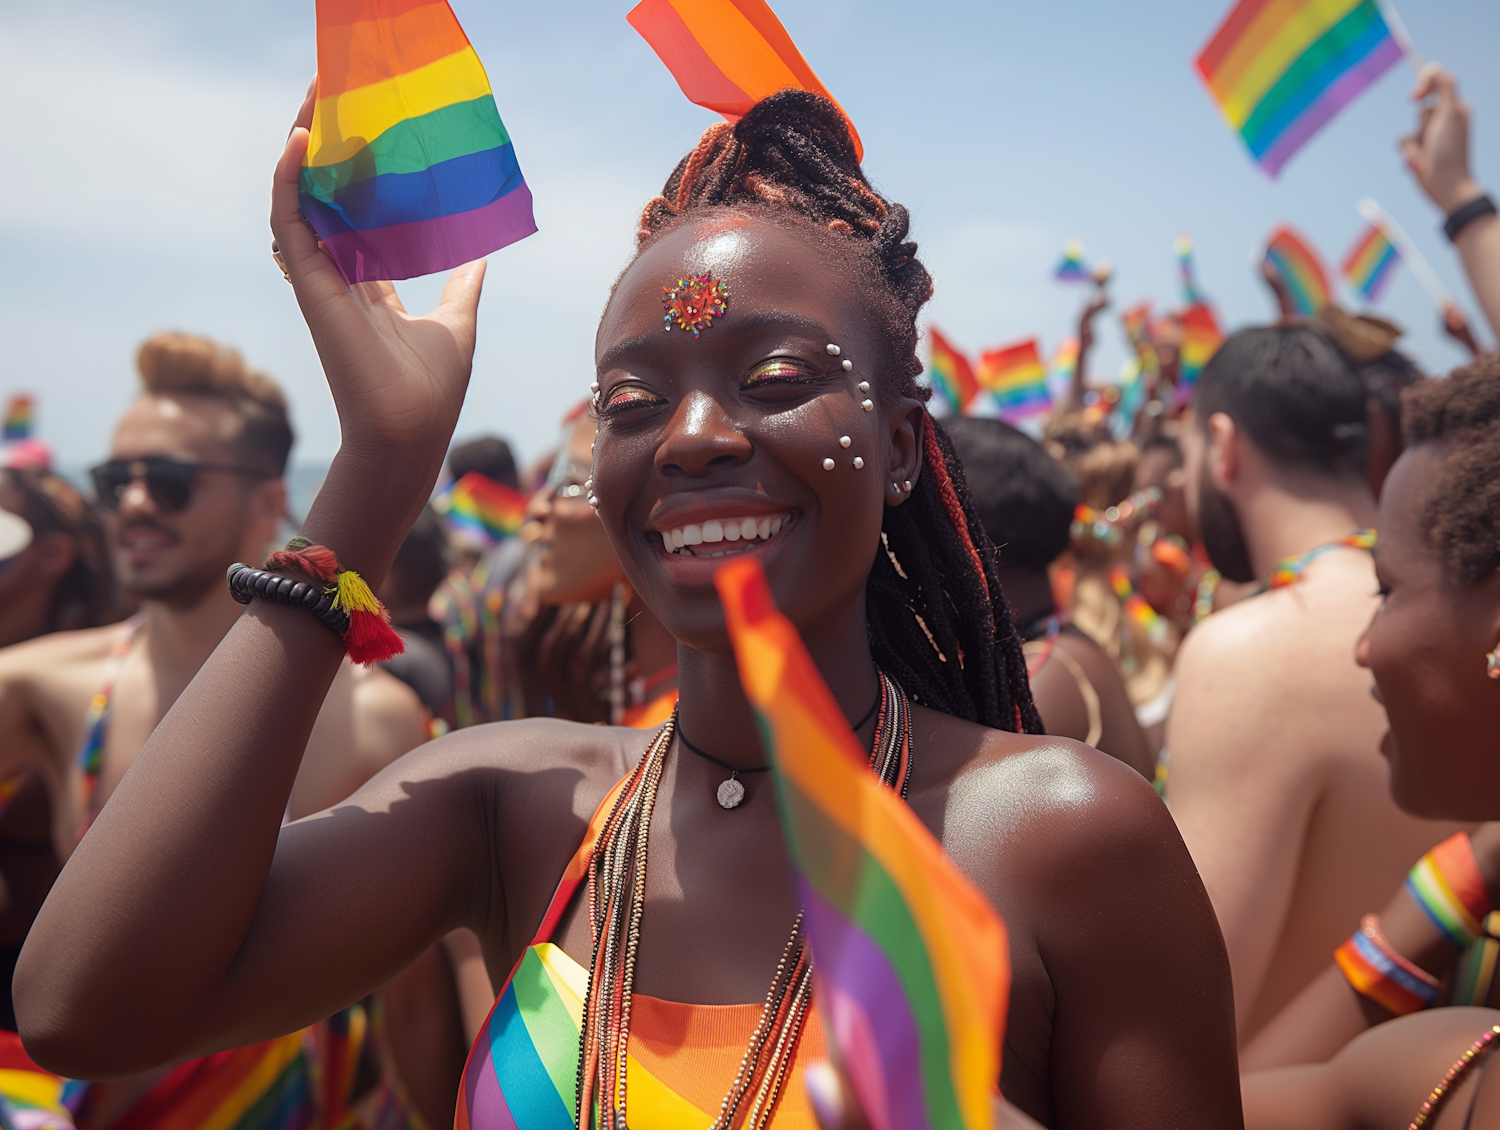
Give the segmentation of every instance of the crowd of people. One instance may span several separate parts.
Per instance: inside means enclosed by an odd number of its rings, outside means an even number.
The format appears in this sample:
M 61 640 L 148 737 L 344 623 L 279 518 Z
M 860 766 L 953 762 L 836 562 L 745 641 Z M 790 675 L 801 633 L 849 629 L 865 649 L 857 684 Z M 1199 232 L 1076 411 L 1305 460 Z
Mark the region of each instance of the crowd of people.
M 724 556 L 755 554 L 851 726 L 898 792 L 1005 920 L 1011 972 L 997 1126 L 1500 1127 L 1500 1075 L 1487 1070 L 1500 1027 L 1500 774 L 1500 354 L 1483 353 L 1450 374 L 1422 374 L 1388 322 L 1331 308 L 1233 332 L 1189 386 L 1174 384 L 1172 327 L 1153 328 L 1162 365 L 1125 427 L 1088 382 L 1087 351 L 1103 296 L 1084 307 L 1074 390 L 1036 437 L 995 419 L 933 417 L 920 376 L 918 317 L 933 288 L 902 208 L 866 181 L 841 112 L 820 95 L 786 90 L 705 134 L 642 212 L 636 252 L 604 307 L 594 381 L 545 457 L 527 468 L 493 435 L 450 446 L 469 375 L 484 263 L 458 268 L 432 315 L 408 315 L 390 284 L 348 285 L 298 216 L 297 177 L 312 107 L 304 106 L 274 177 L 275 243 L 323 361 L 345 439 L 305 517 L 293 522 L 284 478 L 294 436 L 283 392 L 232 348 L 195 335 L 157 334 L 138 351 L 140 385 L 86 491 L 41 465 L 0 471 L 0 1082 L 0 1127 L 117 1130 L 169 1127 L 359 1128 L 611 1126 L 854 1130 L 868 1123 L 828 1050 L 779 817 L 711 578 Z M 1500 338 L 1500 219 L 1467 165 L 1468 112 L 1450 75 L 1430 70 L 1405 159 L 1448 226 L 1489 327 Z M 527 498 L 520 530 L 476 540 L 444 515 L 442 486 L 475 478 Z M 401 654 L 364 666 L 345 652 L 372 607 L 401 636 Z

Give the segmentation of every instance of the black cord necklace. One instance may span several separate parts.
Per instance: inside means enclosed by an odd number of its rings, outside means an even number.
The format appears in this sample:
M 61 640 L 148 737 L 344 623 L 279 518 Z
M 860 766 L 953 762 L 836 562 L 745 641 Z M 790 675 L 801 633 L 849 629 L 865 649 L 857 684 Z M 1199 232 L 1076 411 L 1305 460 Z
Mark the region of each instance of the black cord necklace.
M 695 745 L 685 736 L 679 717 L 676 730 L 676 736 L 683 746 L 700 757 L 730 772 L 730 777 L 721 783 L 717 791 L 718 803 L 727 810 L 736 807 L 744 800 L 745 788 L 737 779 L 740 774 L 767 771 L 771 765 L 740 767 L 729 764 Z M 852 730 L 856 732 L 864 726 L 877 711 L 882 698 L 878 693 L 875 700 L 860 721 L 852 725 Z

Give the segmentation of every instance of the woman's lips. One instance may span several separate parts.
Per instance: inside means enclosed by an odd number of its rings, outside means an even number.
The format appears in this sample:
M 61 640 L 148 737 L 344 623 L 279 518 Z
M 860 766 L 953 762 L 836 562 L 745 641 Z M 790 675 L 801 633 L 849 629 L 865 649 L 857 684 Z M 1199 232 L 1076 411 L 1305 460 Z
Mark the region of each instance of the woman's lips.
M 792 520 L 789 512 L 769 515 L 733 516 L 709 519 L 700 523 L 689 523 L 660 532 L 664 549 L 670 554 L 697 557 L 717 557 L 744 550 L 754 543 L 768 541 Z

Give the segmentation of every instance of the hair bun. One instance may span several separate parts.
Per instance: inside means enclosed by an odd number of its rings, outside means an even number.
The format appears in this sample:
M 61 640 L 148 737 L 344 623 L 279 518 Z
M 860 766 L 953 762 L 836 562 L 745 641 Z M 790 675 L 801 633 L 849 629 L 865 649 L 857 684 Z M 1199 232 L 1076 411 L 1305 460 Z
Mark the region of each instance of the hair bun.
M 733 127 L 734 138 L 747 149 L 746 156 L 752 167 L 761 164 L 754 157 L 764 155 L 773 160 L 793 156 L 787 152 L 799 139 L 806 146 L 795 147 L 803 152 L 817 151 L 846 175 L 864 179 L 846 117 L 832 100 L 820 94 L 802 89 L 784 89 L 757 102 Z

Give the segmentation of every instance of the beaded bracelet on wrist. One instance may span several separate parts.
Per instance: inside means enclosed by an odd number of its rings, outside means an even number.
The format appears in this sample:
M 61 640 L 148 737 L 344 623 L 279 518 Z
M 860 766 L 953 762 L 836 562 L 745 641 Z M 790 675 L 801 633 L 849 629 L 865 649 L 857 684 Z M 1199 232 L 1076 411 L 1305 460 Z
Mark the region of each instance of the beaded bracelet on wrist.
M 349 616 L 333 605 L 333 599 L 320 584 L 297 580 L 237 562 L 229 567 L 227 578 L 231 594 L 237 602 L 247 605 L 256 598 L 305 609 L 340 638 L 348 631 Z

